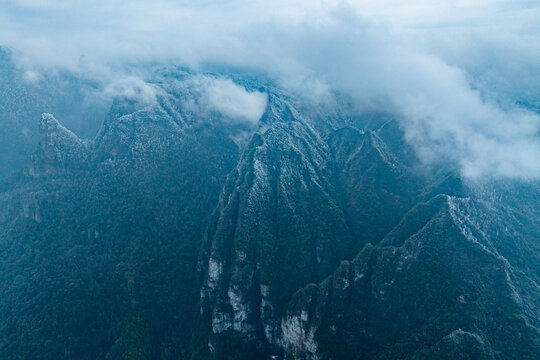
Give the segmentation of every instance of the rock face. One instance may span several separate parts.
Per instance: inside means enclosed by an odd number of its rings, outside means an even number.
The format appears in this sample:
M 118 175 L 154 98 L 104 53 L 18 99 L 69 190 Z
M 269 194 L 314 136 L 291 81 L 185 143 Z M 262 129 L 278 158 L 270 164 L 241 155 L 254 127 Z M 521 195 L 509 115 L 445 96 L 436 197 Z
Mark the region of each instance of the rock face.
M 206 275 L 201 295 L 203 311 L 211 322 L 212 334 L 210 344 L 215 353 L 235 358 L 240 355 L 234 350 L 237 346 L 249 346 L 249 356 L 268 354 L 278 355 L 281 350 L 282 329 L 280 319 L 286 304 L 295 290 L 306 284 L 320 280 L 332 272 L 342 259 L 349 258 L 368 242 L 377 241 L 397 223 L 404 212 L 411 206 L 415 191 L 407 172 L 374 131 L 361 131 L 348 127 L 331 132 L 326 139 L 287 102 L 271 103 L 264 119 L 268 127 L 261 135 L 255 135 L 236 168 L 230 176 L 222 194 L 214 223 L 209 227 L 206 254 L 203 264 Z M 387 217 L 380 219 L 380 213 L 384 211 Z M 234 349 L 229 355 L 226 349 Z
M 255 136 L 241 160 L 236 170 L 232 173 L 222 194 L 215 225 L 209 231 L 209 253 L 207 278 L 202 292 L 205 305 L 212 314 L 212 327 L 214 334 L 232 333 L 243 340 L 252 338 L 257 341 L 256 348 L 265 352 L 267 347 L 276 349 L 279 339 L 279 316 L 290 295 L 302 284 L 319 279 L 330 271 L 352 246 L 353 240 L 348 232 L 343 213 L 333 198 L 334 191 L 327 168 L 330 155 L 327 145 L 307 124 L 295 118 L 287 122 L 276 119 L 264 134 Z
M 386 116 L 351 116 L 348 108 L 330 110 L 291 96 L 259 79 L 235 77 L 238 83 L 269 94 L 266 110 L 257 124 L 241 124 L 204 107 L 187 72 L 164 68 L 150 85 L 156 97 L 142 102 L 124 97 L 115 100 L 95 139 L 84 142 L 46 113 L 41 120 L 39 145 L 25 172 L 0 184 L 0 322 L 0 359 L 221 359 L 538 359 L 540 343 L 540 247 L 540 208 L 537 183 L 520 182 L 469 184 L 449 168 L 428 176 L 413 175 L 414 158 L 396 123 Z

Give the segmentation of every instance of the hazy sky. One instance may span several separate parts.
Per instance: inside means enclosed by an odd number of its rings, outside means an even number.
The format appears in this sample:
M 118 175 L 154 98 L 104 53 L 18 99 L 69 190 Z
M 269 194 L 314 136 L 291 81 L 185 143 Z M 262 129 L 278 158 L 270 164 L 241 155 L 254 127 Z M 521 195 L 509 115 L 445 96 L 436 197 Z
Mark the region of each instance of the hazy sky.
M 540 103 L 540 8 L 537 1 L 503 0 L 322 1 L 318 0 L 233 1 L 49 0 L 0 1 L 0 44 L 11 48 L 30 79 L 38 79 L 40 73 L 60 68 L 101 79 L 110 92 L 123 82 L 123 65 L 149 61 L 171 62 L 196 68 L 211 63 L 255 69 L 266 73 L 290 89 L 315 97 L 331 88 L 351 94 L 361 106 L 383 106 L 397 112 L 408 137 L 426 163 L 441 158 L 452 158 L 460 163 L 464 175 L 472 177 L 495 176 L 540 177 L 540 116 L 515 103 L 538 107 Z M 251 121 L 265 99 L 258 94 L 247 94 L 226 79 L 209 83 L 208 96 L 224 111 L 232 111 Z M 242 100 L 251 100 L 247 110 L 238 105 Z

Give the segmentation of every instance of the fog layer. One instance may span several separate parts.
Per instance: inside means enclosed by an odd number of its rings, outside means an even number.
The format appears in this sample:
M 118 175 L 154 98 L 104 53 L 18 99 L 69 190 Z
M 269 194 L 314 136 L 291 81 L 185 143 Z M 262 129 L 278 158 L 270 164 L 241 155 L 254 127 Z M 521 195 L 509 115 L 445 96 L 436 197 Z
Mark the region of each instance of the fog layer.
M 152 89 L 134 75 L 123 73 L 128 65 L 153 62 L 203 69 L 211 63 L 263 72 L 288 89 L 316 99 L 333 89 L 353 96 L 360 109 L 383 109 L 393 112 L 400 121 L 408 139 L 424 162 L 455 161 L 460 165 L 463 174 L 471 178 L 498 177 L 540 178 L 540 105 L 540 8 L 531 1 L 479 0 L 472 5 L 466 1 L 293 1 L 141 1 L 99 0 L 95 1 L 19 0 L 0 4 L 0 44 L 9 47 L 30 81 L 39 82 L 43 73 L 60 69 L 100 80 L 106 94 L 130 96 L 133 88 L 139 89 L 147 101 L 152 101 Z M 249 123 L 256 123 L 267 100 L 263 94 L 249 92 L 227 79 L 201 81 L 209 106 L 233 118 Z

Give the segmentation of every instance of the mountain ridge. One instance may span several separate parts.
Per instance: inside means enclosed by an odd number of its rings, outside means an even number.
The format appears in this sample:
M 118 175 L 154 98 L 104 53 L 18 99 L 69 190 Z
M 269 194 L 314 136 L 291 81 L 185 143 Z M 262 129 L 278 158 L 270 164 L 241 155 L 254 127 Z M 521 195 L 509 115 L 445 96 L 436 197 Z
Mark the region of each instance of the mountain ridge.
M 180 83 L 191 75 L 168 70 L 166 81 L 158 75 L 155 103 L 149 104 L 121 98 L 115 100 L 95 139 L 83 141 L 49 115 L 42 118 L 41 141 L 26 170 L 5 181 L 0 191 L 0 291 L 6 295 L 0 301 L 0 354 L 7 359 L 268 359 L 421 359 L 457 356 L 488 359 L 533 358 L 539 353 L 538 255 L 535 184 L 495 184 L 476 188 L 450 168 L 428 176 L 416 174 L 398 124 L 386 118 L 344 116 L 348 109 L 327 113 L 273 87 L 264 113 L 256 125 L 237 124 L 210 110 L 198 114 L 183 105 L 192 94 Z M 520 201 L 511 201 L 519 189 Z

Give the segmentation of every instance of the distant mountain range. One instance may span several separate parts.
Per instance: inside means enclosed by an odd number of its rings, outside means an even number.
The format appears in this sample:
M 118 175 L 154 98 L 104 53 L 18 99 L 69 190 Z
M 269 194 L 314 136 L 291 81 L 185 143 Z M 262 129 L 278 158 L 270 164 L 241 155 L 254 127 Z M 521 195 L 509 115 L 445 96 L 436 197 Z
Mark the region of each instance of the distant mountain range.
M 0 222 L 0 359 L 101 359 L 293 359 L 297 360 L 402 359 L 540 359 L 540 182 L 528 180 L 495 180 L 476 184 L 463 178 L 452 164 L 423 172 L 396 119 L 385 113 L 356 114 L 344 99 L 331 107 L 313 103 L 252 75 L 208 74 L 204 76 L 231 76 L 238 85 L 267 94 L 267 106 L 258 124 L 235 123 L 217 110 L 195 111 L 198 99 L 186 85 L 195 74 L 174 68 L 157 69 L 148 82 L 156 91 L 156 102 L 144 103 L 128 97 L 116 96 L 98 130 L 92 119 L 103 111 L 85 115 L 87 126 L 69 130 L 56 120 L 51 98 L 60 105 L 63 94 L 26 93 L 26 87 L 4 66 L 2 76 L 0 112 L 5 121 L 0 125 L 0 150 L 19 155 L 1 158 Z M 38 130 L 30 125 L 43 112 Z M 75 81 L 68 87 L 80 88 Z

